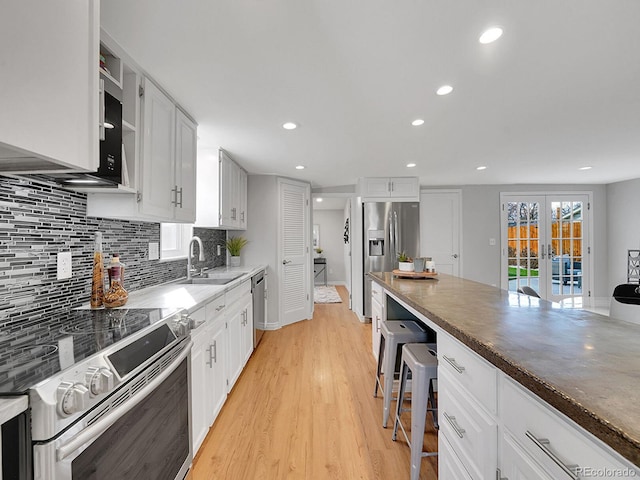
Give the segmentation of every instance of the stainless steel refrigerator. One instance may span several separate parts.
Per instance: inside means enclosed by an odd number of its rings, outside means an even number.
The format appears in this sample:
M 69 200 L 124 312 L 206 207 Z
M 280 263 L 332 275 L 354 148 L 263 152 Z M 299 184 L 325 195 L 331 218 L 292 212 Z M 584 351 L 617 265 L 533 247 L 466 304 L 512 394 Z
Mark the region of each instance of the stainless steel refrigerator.
M 389 272 L 398 267 L 397 254 L 404 251 L 408 256 L 413 257 L 419 256 L 420 237 L 419 216 L 419 202 L 376 202 L 374 203 L 363 203 L 363 238 L 364 242 L 363 251 L 364 293 L 363 300 L 365 317 L 371 317 L 371 281 L 367 276 L 367 272 Z

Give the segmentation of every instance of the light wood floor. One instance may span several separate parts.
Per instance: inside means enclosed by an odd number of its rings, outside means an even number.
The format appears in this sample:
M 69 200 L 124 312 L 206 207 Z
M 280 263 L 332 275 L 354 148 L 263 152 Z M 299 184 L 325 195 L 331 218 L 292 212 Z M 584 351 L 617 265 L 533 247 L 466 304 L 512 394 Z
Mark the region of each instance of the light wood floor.
M 371 324 L 361 324 L 349 309 L 346 289 L 338 287 L 343 304 L 316 304 L 313 320 L 296 323 L 276 331 L 266 332 L 239 379 L 194 461 L 189 480 L 220 479 L 236 480 L 305 479 L 410 479 L 409 448 L 400 433 L 396 442 L 391 441 L 393 414 L 386 429 L 382 428 L 382 397 L 373 398 L 373 391 L 376 365 L 371 352 Z M 437 479 L 437 457 L 422 459 L 421 479 Z M 437 435 L 428 418 L 425 449 L 437 450 Z

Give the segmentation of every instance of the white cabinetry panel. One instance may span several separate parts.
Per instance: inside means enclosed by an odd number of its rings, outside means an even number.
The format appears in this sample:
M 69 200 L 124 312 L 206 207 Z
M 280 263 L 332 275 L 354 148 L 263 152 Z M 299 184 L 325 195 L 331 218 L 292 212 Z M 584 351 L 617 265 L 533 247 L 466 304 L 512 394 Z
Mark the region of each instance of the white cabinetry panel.
M 140 213 L 153 217 L 170 217 L 177 194 L 174 181 L 175 163 L 175 105 L 163 92 L 146 78 L 144 83 L 143 110 L 143 136 L 142 159 L 142 183 L 140 209 Z
M 100 2 L 96 0 L 53 2 L 45 2 L 33 0 L 3 2 L 0 17 L 0 86 L 0 171 L 19 173 L 78 171 L 96 171 L 99 163 L 98 111 L 99 89 L 98 85 L 99 39 L 99 22 Z

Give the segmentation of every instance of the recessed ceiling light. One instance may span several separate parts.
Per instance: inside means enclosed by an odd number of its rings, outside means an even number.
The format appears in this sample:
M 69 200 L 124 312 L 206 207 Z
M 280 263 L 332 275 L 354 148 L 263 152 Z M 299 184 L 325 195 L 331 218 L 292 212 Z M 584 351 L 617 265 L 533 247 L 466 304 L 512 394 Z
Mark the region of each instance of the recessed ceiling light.
M 406 167 L 411 168 L 415 167 L 416 165 L 416 163 L 408 163 L 406 166 Z
M 480 171 L 488 169 L 487 168 L 487 166 L 479 166 L 475 168 Z
M 297 124 L 296 124 L 292 122 L 287 122 L 282 125 L 283 128 L 288 130 L 292 130 L 297 128 Z
M 305 169 L 305 166 L 303 165 L 297 165 L 295 168 L 299 170 Z
M 443 96 L 444 95 L 450 94 L 453 90 L 453 87 L 449 85 L 443 85 L 436 91 L 437 95 Z
M 593 168 L 592 166 L 582 166 L 584 167 L 580 167 L 579 170 L 589 170 Z
M 413 121 L 412 120 L 412 125 L 415 126 L 419 126 L 424 124 L 425 123 L 423 119 L 417 119 Z
M 322 202 L 323 200 L 323 198 L 316 198 L 316 202 Z
M 482 33 L 478 41 L 482 44 L 486 44 L 494 42 L 502 36 L 503 32 L 502 28 L 498 27 L 491 27 Z

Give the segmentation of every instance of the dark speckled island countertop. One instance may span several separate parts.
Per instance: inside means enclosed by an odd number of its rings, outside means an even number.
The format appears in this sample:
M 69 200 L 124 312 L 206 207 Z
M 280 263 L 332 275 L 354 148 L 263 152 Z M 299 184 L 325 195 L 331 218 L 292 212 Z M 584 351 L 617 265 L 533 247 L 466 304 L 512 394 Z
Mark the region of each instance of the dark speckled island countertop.
M 370 277 L 403 301 L 511 377 L 610 446 L 636 465 L 640 467 L 640 326 L 582 310 L 562 307 L 558 304 L 518 294 L 476 282 L 442 274 L 436 279 L 399 279 L 388 273 L 371 273 Z

